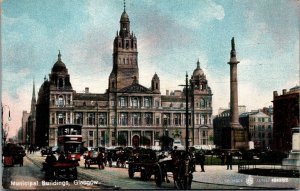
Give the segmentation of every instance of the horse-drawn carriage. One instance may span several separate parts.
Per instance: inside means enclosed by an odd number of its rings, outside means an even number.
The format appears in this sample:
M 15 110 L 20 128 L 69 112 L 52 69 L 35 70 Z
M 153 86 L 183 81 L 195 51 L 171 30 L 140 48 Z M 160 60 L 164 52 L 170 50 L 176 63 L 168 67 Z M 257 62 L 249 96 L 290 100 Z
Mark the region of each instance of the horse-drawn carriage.
M 53 180 L 61 178 L 59 177 L 70 179 L 70 175 L 71 175 L 73 180 L 76 180 L 77 178 L 77 166 L 79 166 L 79 163 L 76 161 L 66 161 L 64 162 L 59 162 L 47 163 L 45 169 L 45 176 L 46 180 Z
M 91 152 L 90 150 L 86 156 L 84 156 L 85 161 L 84 163 L 86 169 L 87 167 L 90 168 L 90 165 L 98 165 L 98 160 L 97 155 L 98 157 L 98 152 L 94 150 L 91 150 Z
M 150 150 L 144 150 L 140 152 L 135 152 L 130 158 L 128 162 L 127 161 L 128 167 L 128 172 L 129 178 L 133 179 L 135 172 L 140 172 L 141 179 L 144 180 L 149 180 L 153 174 L 154 176 L 155 181 L 158 187 L 159 185 L 160 187 L 162 180 L 162 174 L 161 169 L 157 161 L 157 158 L 155 152 L 149 149 Z
M 155 154 L 155 152 L 149 149 L 141 153 L 136 153 L 127 164 L 128 164 L 128 172 L 129 178 L 133 178 L 135 173 L 136 172 L 140 172 L 141 180 L 150 180 L 153 175 L 154 179 L 157 186 L 161 186 L 162 182 L 170 182 L 168 178 L 168 173 L 172 173 L 173 177 L 174 183 L 177 189 L 191 189 L 191 185 L 193 177 L 192 172 L 193 174 L 193 167 L 194 165 L 192 160 L 190 154 L 183 151 L 177 151 L 172 154 L 172 158 L 166 158 L 158 160 Z

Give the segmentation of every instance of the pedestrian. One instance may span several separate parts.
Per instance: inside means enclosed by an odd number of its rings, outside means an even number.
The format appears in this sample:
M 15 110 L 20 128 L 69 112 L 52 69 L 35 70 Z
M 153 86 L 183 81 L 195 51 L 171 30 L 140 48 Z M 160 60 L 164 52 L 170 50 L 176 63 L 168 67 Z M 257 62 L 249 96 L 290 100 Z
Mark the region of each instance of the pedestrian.
M 199 161 L 201 168 L 201 172 L 205 172 L 204 168 L 205 156 L 204 152 L 201 152 L 199 157 Z
M 23 161 L 24 153 L 21 151 L 20 150 L 18 154 L 20 165 L 20 167 L 24 165 L 23 164 L 24 160 Z
M 46 158 L 45 160 L 46 161 L 42 163 L 43 167 L 41 170 L 42 171 L 46 170 L 46 171 L 49 169 L 46 169 L 50 167 L 48 166 L 56 162 L 57 160 L 53 153 L 54 152 L 49 152 L 49 153 Z
M 66 158 L 63 151 L 62 152 L 61 150 L 60 155 L 58 158 L 58 162 L 65 162 L 66 160 Z
M 104 158 L 103 153 L 100 151 L 99 150 L 97 157 L 98 168 L 100 169 L 104 169 L 104 163 L 103 165 L 104 159 L 103 161 Z
M 232 160 L 233 160 L 231 152 L 228 152 L 227 156 L 226 157 L 227 170 L 229 170 L 229 167 L 231 171 L 232 169 Z

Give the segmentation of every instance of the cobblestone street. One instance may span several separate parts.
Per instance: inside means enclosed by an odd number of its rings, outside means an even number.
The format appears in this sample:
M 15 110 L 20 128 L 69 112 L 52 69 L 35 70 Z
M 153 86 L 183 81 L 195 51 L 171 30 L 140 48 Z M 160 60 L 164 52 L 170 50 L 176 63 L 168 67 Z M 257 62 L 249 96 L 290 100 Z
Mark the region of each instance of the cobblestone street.
M 5 167 L 3 173 L 3 188 L 18 190 L 21 189 L 64 189 L 141 189 L 169 189 L 167 190 L 174 189 L 174 185 L 172 179 L 172 174 L 168 174 L 172 183 L 163 183 L 161 187 L 157 187 L 154 180 L 146 181 L 141 181 L 139 173 L 135 173 L 133 180 L 128 177 L 128 169 L 126 168 L 107 167 L 103 170 L 99 170 L 96 165 L 93 166 L 89 169 L 84 167 L 84 161 L 82 158 L 78 170 L 78 181 L 68 181 L 64 180 L 49 182 L 44 181 L 44 172 L 40 171 L 42 163 L 46 158 L 41 156 L 39 152 L 36 153 L 27 155 L 24 159 L 24 166 L 20 168 L 17 164 L 13 167 Z M 299 189 L 299 178 L 286 178 L 274 177 L 254 176 L 237 173 L 237 166 L 233 166 L 233 170 L 226 170 L 225 166 L 205 166 L 206 172 L 200 172 L 200 166 L 197 165 L 196 170 L 198 171 L 193 173 L 194 179 L 193 177 L 192 189 L 275 189 Z

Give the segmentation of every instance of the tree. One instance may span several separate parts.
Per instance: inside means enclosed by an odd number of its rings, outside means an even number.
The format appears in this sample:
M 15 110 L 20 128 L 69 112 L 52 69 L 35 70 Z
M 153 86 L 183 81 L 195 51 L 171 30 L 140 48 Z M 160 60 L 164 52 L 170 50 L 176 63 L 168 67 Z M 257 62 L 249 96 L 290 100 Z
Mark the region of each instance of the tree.
M 178 129 L 174 129 L 176 130 L 172 133 L 172 136 L 175 138 L 173 139 L 180 138 L 181 138 L 181 131 L 178 130 Z

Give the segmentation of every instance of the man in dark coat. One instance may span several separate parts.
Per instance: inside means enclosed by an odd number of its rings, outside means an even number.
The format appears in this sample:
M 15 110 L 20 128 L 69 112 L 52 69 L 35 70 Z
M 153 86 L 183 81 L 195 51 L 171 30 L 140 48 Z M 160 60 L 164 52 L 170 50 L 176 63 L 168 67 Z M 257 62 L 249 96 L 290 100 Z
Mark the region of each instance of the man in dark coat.
M 227 170 L 229 170 L 229 167 L 231 171 L 232 169 L 232 160 L 233 160 L 231 152 L 228 152 L 227 156 L 226 157 Z
M 204 168 L 205 156 L 203 152 L 201 152 L 199 157 L 199 161 L 201 168 L 201 172 L 205 172 Z

